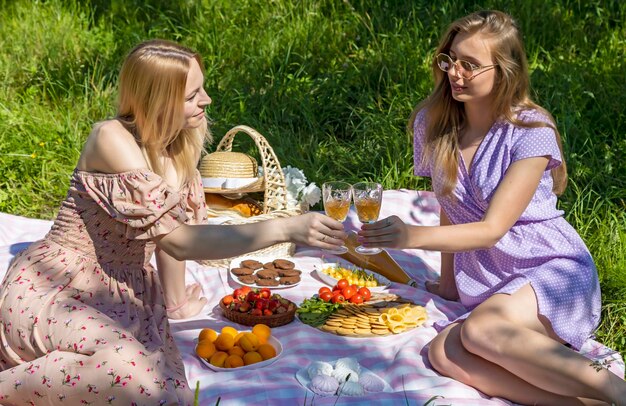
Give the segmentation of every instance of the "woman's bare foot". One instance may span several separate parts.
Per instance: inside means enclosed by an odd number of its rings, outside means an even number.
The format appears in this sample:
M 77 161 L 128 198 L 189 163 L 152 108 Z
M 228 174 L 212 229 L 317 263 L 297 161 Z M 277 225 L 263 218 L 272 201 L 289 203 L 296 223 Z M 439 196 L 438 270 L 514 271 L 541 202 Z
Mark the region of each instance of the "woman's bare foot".
M 207 299 L 200 296 L 202 292 L 200 284 L 194 283 L 186 286 L 186 299 L 184 302 L 172 307 L 166 308 L 169 319 L 184 319 L 192 317 L 200 313 L 207 303 Z

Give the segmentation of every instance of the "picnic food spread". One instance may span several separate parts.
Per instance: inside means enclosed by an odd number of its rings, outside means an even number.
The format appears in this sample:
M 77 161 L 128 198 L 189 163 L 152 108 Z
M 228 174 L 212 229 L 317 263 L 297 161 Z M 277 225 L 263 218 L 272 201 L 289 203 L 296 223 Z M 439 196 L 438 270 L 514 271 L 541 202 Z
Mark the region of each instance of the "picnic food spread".
M 234 261 L 234 266 L 231 267 L 230 272 L 239 283 L 253 287 L 286 287 L 298 284 L 301 280 L 301 271 L 295 268 L 295 263 L 286 259 L 278 258 L 279 259 L 267 260 L 264 262 L 254 259 L 249 259 L 238 261 Z
M 234 328 L 230 326 L 223 327 L 220 333 L 212 329 L 208 328 L 202 329 L 198 337 L 198 343 L 195 350 L 197 356 L 201 358 L 203 361 L 208 362 L 213 369 L 220 368 L 238 368 L 259 363 L 273 359 L 277 356 L 277 348 L 272 343 L 272 336 L 270 327 L 263 324 L 256 324 L 251 331 L 238 331 Z
M 372 293 L 366 288 L 348 284 L 347 280 L 342 279 L 334 286 L 332 291 L 326 287 L 320 288 L 317 296 L 304 300 L 297 311 L 299 319 L 304 323 L 326 332 L 345 336 L 360 337 L 368 337 L 398 334 L 421 325 L 427 320 L 427 314 L 425 308 L 394 294 Z
M 225 317 L 230 320 L 244 325 L 251 326 L 259 323 L 263 323 L 271 327 L 275 327 L 289 323 L 293 320 L 297 306 L 292 302 L 278 294 L 271 292 L 269 288 L 253 289 L 247 286 L 243 286 L 240 288 L 236 289 L 230 294 L 223 297 L 220 301 L 219 305 Z
M 373 273 L 369 273 L 361 268 L 349 268 L 337 264 L 327 267 L 323 267 L 321 271 L 325 274 L 337 280 L 346 279 L 350 285 L 354 284 L 366 287 L 375 287 L 382 286 L 379 280 Z
M 426 321 L 426 311 L 424 307 L 415 304 L 394 294 L 374 295 L 369 303 L 359 305 L 344 303 L 327 314 L 322 324 L 312 325 L 323 331 L 339 335 L 357 337 L 366 337 L 383 336 L 393 334 L 398 334 L 421 325 Z M 307 319 L 299 313 L 300 320 L 306 323 Z

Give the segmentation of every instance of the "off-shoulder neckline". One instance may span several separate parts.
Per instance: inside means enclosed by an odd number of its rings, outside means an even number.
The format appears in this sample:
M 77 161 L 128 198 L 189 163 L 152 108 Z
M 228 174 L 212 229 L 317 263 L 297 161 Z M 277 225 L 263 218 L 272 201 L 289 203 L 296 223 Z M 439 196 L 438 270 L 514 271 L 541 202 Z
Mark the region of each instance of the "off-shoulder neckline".
M 186 192 L 191 188 L 192 182 L 189 182 L 181 187 L 179 190 L 177 190 L 166 182 L 161 176 L 147 168 L 138 168 L 116 173 L 93 172 L 82 170 L 75 168 L 73 172 L 77 175 L 85 176 L 89 176 L 95 178 L 112 178 L 138 173 L 144 174 L 147 173 L 157 178 L 165 184 L 166 188 L 177 193 L 182 193 Z
M 162 179 L 159 175 L 147 168 L 139 168 L 115 173 L 93 172 L 79 169 L 75 167 L 74 173 L 91 176 L 96 177 L 114 177 L 140 172 L 148 172 Z

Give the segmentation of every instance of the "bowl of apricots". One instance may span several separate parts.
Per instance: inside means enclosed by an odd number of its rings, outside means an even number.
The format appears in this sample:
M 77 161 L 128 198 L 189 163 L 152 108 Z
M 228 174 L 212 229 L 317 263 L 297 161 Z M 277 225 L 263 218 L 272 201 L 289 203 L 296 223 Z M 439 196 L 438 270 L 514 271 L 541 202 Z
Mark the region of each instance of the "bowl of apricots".
M 226 371 L 261 368 L 275 362 L 282 353 L 282 346 L 279 340 L 272 336 L 271 328 L 264 324 L 257 324 L 252 327 L 252 330 L 240 331 L 230 326 L 225 326 L 219 332 L 209 328 L 205 328 L 200 331 L 195 349 L 196 356 L 209 368 L 216 371 Z

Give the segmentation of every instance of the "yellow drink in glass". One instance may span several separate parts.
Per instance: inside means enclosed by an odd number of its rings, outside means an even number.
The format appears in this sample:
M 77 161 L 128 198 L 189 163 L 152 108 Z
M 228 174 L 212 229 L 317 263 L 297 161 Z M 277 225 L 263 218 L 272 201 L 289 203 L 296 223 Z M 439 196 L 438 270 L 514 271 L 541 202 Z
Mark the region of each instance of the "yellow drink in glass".
M 381 184 L 373 182 L 360 182 L 353 185 L 352 188 L 353 198 L 359 220 L 363 223 L 373 223 L 378 219 L 382 202 L 383 189 Z M 368 248 L 361 246 L 357 246 L 354 251 L 362 254 L 369 255 L 377 254 L 383 251 L 379 248 Z
M 351 185 L 345 182 L 335 181 L 333 182 L 325 182 L 322 187 L 322 193 L 324 208 L 326 215 L 336 220 L 341 222 L 345 221 L 350 208 L 352 189 Z M 324 251 L 335 254 L 343 254 L 349 251 L 344 245 L 335 249 L 325 249 Z

